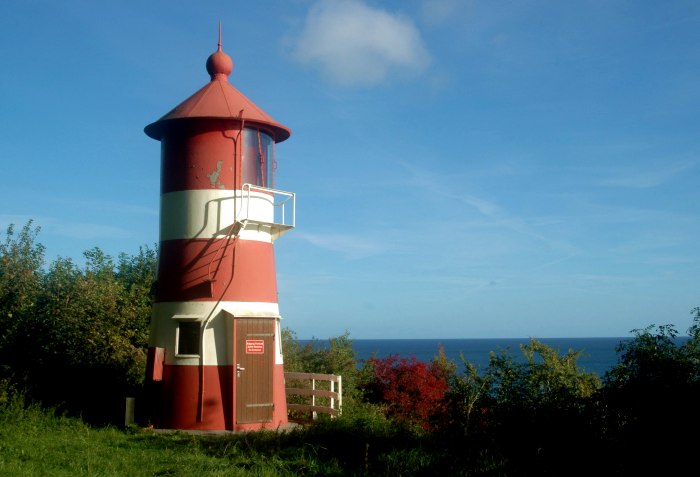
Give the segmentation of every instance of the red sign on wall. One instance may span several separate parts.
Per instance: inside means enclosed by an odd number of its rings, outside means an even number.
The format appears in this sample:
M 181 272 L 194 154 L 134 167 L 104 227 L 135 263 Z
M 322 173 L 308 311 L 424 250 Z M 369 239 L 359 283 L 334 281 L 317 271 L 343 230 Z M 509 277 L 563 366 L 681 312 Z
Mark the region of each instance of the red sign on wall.
M 246 354 L 264 354 L 264 340 L 246 340 L 245 344 L 246 348 Z

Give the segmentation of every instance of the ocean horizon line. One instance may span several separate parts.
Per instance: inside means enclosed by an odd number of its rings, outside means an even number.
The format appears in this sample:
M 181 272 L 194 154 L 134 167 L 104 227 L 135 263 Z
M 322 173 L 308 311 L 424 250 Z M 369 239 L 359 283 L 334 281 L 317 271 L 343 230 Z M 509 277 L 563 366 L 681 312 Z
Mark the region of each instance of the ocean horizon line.
M 564 336 L 542 337 L 538 336 L 518 337 L 469 337 L 447 338 L 410 338 L 406 337 L 396 338 L 389 337 L 381 338 L 348 337 L 352 341 L 359 340 L 366 341 L 379 340 L 383 341 L 392 340 L 427 340 L 431 341 L 452 340 L 526 340 L 534 339 L 539 340 L 560 340 L 564 339 L 568 340 L 573 339 L 579 340 L 602 339 L 631 339 L 635 337 L 633 334 L 626 336 Z M 317 341 L 335 339 L 343 335 L 334 336 L 323 338 L 314 337 L 310 338 L 295 338 L 299 341 Z M 689 338 L 689 335 L 677 335 L 677 338 Z

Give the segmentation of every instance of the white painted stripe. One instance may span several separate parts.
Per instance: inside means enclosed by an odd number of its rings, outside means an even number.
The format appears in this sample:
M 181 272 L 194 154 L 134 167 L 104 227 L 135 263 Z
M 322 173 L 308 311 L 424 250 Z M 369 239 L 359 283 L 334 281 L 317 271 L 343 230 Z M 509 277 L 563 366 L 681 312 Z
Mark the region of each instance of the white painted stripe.
M 275 303 L 247 302 L 229 302 L 160 302 L 153 305 L 150 345 L 165 348 L 165 363 L 181 365 L 233 365 L 233 317 L 258 317 L 279 320 L 279 305 Z M 200 343 L 200 356 L 175 357 L 177 329 L 180 321 L 193 321 L 191 317 L 201 317 L 197 320 L 202 324 L 204 330 L 203 339 Z M 275 362 L 282 362 L 279 337 L 275 341 Z M 187 320 L 182 319 L 187 316 Z M 279 325 L 277 329 L 279 334 Z
M 222 310 L 227 312 L 234 316 L 247 317 L 279 317 L 279 306 L 277 303 L 261 302 L 248 302 L 226 301 L 217 302 L 213 301 L 185 301 L 181 302 L 158 302 L 153 304 L 152 311 L 153 320 L 159 320 L 163 318 L 172 319 L 179 316 L 194 317 L 199 317 L 205 321 Z
M 229 234 L 237 232 L 232 225 L 237 221 L 241 222 L 247 219 L 256 222 L 270 223 L 274 221 L 274 198 L 268 194 L 252 192 L 243 196 L 241 191 L 213 189 L 170 192 L 162 195 L 160 203 L 160 240 L 189 239 L 197 238 L 208 239 L 216 237 L 224 238 Z M 269 226 L 255 226 L 251 224 L 244 229 L 240 236 L 244 239 L 271 242 Z

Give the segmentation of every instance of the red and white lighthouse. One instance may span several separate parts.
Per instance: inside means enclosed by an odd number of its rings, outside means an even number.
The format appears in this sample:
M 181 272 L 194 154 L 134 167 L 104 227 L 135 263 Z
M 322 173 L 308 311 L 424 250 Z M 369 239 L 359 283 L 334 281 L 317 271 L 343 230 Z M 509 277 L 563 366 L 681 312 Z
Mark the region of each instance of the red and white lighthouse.
M 227 79 L 234 67 L 231 58 L 222 51 L 220 32 L 218 49 L 207 60 L 206 65 L 211 81 L 157 121 L 145 127 L 145 134 L 161 142 L 160 232 L 157 279 L 150 334 L 147 379 L 151 423 L 156 427 L 169 429 L 242 430 L 274 428 L 288 423 L 280 333 L 280 318 L 273 247 L 274 241 L 295 225 L 295 195 L 274 188 L 275 144 L 290 137 L 290 130 L 273 119 L 231 85 Z

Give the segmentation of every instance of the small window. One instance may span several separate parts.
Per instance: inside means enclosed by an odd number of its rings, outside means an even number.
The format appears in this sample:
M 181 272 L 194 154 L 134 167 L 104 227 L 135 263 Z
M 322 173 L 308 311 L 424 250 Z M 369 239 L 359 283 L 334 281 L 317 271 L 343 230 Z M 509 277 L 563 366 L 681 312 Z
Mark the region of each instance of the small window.
M 196 321 L 182 321 L 178 323 L 177 335 L 178 333 L 177 340 L 176 355 L 200 355 L 200 322 Z

